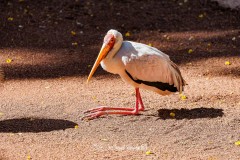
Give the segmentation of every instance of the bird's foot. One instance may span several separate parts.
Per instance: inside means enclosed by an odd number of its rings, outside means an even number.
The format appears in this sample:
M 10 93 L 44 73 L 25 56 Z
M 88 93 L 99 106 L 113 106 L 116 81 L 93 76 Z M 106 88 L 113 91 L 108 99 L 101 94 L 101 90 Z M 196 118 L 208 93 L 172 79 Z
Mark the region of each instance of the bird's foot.
M 97 118 L 103 115 L 115 114 L 124 115 L 137 115 L 140 110 L 136 110 L 133 108 L 126 108 L 114 107 L 116 108 L 108 107 L 100 107 L 92 109 L 91 109 L 84 112 L 84 114 L 88 113 L 90 113 L 86 115 L 81 119 L 87 119 L 89 120 Z M 109 110 L 118 110 L 116 111 L 107 111 Z
M 135 109 L 133 108 L 124 108 L 116 107 L 112 107 L 100 106 L 102 107 L 98 107 L 96 108 L 90 109 L 84 112 L 84 114 L 89 113 L 94 113 L 100 111 L 115 110 L 119 110 L 132 111 Z
M 103 115 L 106 115 L 105 111 L 97 111 L 95 112 L 90 112 L 90 114 L 88 114 L 82 117 L 82 120 L 91 120 L 99 117 Z

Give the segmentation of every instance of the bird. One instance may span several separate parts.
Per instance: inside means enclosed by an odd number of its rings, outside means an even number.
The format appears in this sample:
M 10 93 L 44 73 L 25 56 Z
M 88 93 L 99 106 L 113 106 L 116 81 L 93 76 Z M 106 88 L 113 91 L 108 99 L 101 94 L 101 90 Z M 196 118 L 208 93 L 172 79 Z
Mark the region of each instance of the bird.
M 143 89 L 152 91 L 163 96 L 171 94 L 177 92 L 182 93 L 186 84 L 178 67 L 174 62 L 170 60 L 169 56 L 156 48 L 152 47 L 148 45 L 131 41 L 123 41 L 123 37 L 121 33 L 114 29 L 110 29 L 104 37 L 103 44 L 88 77 L 87 82 L 89 82 L 99 65 L 106 71 L 111 73 L 120 75 L 121 79 L 125 82 L 129 84 L 134 87 L 136 95 L 136 103 L 134 108 L 110 107 L 102 106 L 85 111 L 84 114 L 83 119 L 93 119 L 105 115 L 117 114 L 120 115 L 138 115 L 140 111 L 144 111 L 145 108 L 143 103 L 139 89 Z

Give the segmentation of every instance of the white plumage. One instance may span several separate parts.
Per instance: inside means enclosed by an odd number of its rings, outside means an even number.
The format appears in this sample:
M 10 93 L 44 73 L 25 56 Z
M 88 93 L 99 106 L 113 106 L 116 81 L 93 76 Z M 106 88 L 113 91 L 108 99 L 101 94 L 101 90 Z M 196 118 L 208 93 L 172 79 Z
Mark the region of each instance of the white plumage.
M 182 92 L 183 88 L 186 83 L 183 78 L 180 71 L 175 63 L 170 60 L 169 56 L 165 54 L 157 49 L 144 44 L 128 41 L 124 41 L 121 33 L 115 30 L 109 30 L 104 38 L 104 42 L 96 61 L 89 75 L 88 80 L 89 82 L 100 63 L 104 70 L 114 74 L 119 74 L 124 81 L 129 84 L 133 86 L 136 90 L 136 108 L 119 108 L 101 107 L 89 110 L 86 112 L 90 115 L 85 116 L 85 118 L 95 118 L 105 114 L 122 114 L 126 115 L 133 114 L 138 114 L 138 111 L 144 110 L 144 108 L 140 94 L 139 88 L 150 90 L 158 93 L 162 95 L 167 95 L 174 92 Z M 117 112 L 107 111 L 108 110 L 121 110 L 121 112 Z

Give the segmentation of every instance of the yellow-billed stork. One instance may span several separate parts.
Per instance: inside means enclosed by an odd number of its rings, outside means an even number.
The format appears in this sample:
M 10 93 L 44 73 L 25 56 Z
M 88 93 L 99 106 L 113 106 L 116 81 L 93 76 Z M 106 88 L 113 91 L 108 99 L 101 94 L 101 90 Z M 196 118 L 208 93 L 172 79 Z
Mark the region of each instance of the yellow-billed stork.
M 115 30 L 109 30 L 104 38 L 104 41 L 99 54 L 89 75 L 87 81 L 89 81 L 100 64 L 104 70 L 114 74 L 119 74 L 123 81 L 131 85 L 135 88 L 136 92 L 136 103 L 135 108 L 108 107 L 100 107 L 88 110 L 83 113 L 89 113 L 82 118 L 92 119 L 103 115 L 110 114 L 135 115 L 144 110 L 144 107 L 139 90 L 140 88 L 153 91 L 161 95 L 168 95 L 175 92 L 182 92 L 184 87 L 186 83 L 182 76 L 180 71 L 177 65 L 170 60 L 169 56 L 155 48 L 144 44 L 130 41 L 124 41 L 121 33 Z

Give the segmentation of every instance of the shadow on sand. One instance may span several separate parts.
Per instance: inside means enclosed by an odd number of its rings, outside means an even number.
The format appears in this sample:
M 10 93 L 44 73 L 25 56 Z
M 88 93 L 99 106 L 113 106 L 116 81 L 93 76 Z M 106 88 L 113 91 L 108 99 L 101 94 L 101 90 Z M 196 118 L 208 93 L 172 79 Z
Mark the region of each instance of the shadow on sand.
M 208 108 L 200 107 L 202 108 L 186 109 L 183 108 L 179 109 L 159 109 L 158 111 L 158 115 L 160 119 L 173 119 L 173 118 L 178 120 L 185 119 L 189 119 L 206 118 L 213 118 L 222 117 L 224 114 L 222 109 Z M 174 117 L 170 116 L 170 113 L 174 113 L 175 115 Z
M 65 120 L 57 119 L 49 119 L 31 118 L 22 118 L 18 119 L 11 119 L 0 121 L 0 133 L 6 133 L 10 132 L 14 133 L 23 132 L 31 132 L 35 133 L 42 132 L 48 132 L 56 130 L 64 130 L 70 128 L 74 128 L 77 124 L 73 122 Z

